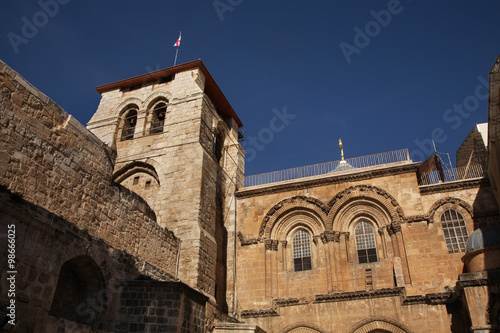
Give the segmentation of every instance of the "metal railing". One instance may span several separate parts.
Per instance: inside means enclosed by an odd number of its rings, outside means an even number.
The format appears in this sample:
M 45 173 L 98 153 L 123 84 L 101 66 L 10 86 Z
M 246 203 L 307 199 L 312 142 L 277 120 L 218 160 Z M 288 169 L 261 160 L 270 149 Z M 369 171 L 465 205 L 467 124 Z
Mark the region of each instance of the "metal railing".
M 289 169 L 260 174 L 248 176 L 245 177 L 244 182 L 245 187 L 255 186 L 303 178 L 351 170 L 354 169 L 358 169 L 405 161 L 411 161 L 409 155 L 408 148 L 400 150 L 376 154 L 366 156 L 347 159 L 344 161 L 336 161 Z
M 422 173 L 419 178 L 418 182 L 420 186 L 425 185 L 429 185 L 447 182 L 464 180 L 476 178 L 480 178 L 485 177 L 486 171 L 481 164 L 475 164 L 468 167 L 451 168 L 443 170 L 443 179 L 441 179 L 438 169 L 428 173 Z

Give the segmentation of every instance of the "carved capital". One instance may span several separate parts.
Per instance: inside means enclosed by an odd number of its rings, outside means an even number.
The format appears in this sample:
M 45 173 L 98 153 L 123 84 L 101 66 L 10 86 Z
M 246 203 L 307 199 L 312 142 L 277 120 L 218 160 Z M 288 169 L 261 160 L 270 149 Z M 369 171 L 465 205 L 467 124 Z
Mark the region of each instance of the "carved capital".
M 324 244 L 330 242 L 340 242 L 340 232 L 334 231 L 325 231 L 320 235 L 321 239 Z
M 394 221 L 389 225 L 387 225 L 387 230 L 389 235 L 391 236 L 397 233 L 400 233 L 401 231 L 401 223 L 398 221 Z
M 321 236 L 315 235 L 317 236 L 313 236 L 313 241 L 316 246 L 318 244 L 318 240 L 321 239 Z
M 265 239 L 267 240 L 264 240 L 265 245 L 265 249 L 268 250 L 276 251 L 278 250 L 278 246 L 279 242 L 278 240 L 269 239 Z

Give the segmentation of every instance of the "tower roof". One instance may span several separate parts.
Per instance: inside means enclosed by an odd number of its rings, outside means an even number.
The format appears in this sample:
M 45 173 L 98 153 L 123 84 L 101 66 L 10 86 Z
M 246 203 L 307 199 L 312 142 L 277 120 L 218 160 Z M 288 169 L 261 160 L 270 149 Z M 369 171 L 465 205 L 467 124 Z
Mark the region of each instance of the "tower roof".
M 176 73 L 191 69 L 198 68 L 202 71 L 205 77 L 205 91 L 204 91 L 213 103 L 220 114 L 225 117 L 229 117 L 234 119 L 238 125 L 238 127 L 242 127 L 243 125 L 241 121 L 215 81 L 201 60 L 201 58 L 193 61 L 141 75 L 119 81 L 96 87 L 96 90 L 101 94 L 108 91 L 118 89 L 123 89 L 132 87 L 174 76 Z

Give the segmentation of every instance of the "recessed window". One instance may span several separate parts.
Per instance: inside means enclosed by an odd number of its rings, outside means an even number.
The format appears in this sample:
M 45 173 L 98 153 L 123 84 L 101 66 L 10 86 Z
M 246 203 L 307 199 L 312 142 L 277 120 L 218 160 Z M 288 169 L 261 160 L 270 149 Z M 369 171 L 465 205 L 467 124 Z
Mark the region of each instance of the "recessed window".
M 130 110 L 126 112 L 123 121 L 122 134 L 121 139 L 124 140 L 128 140 L 133 139 L 135 130 L 135 128 L 137 121 L 137 110 L 135 109 L 130 109 Z
M 151 185 L 151 181 L 146 181 L 145 184 L 145 188 L 149 188 Z
M 456 210 L 452 209 L 446 209 L 441 216 L 441 223 L 444 237 L 449 254 L 450 253 L 464 252 L 465 250 L 467 239 L 469 235 L 466 227 L 464 218 L 462 214 Z
M 293 248 L 294 270 L 299 271 L 311 270 L 312 267 L 311 262 L 311 250 L 310 237 L 309 233 L 304 230 L 298 230 L 293 237 Z
M 222 133 L 218 133 L 214 138 L 214 145 L 213 147 L 214 151 L 213 151 L 216 162 L 219 163 L 222 157 L 224 148 L 224 136 Z
M 151 134 L 163 132 L 164 128 L 164 124 L 165 120 L 167 107 L 166 103 L 162 102 L 155 104 L 152 111 L 152 119 L 151 123 L 150 132 Z
M 355 228 L 355 232 L 356 248 L 358 256 L 358 263 L 369 263 L 378 261 L 377 254 L 375 236 L 373 226 L 369 223 L 365 221 L 362 221 L 357 224 Z

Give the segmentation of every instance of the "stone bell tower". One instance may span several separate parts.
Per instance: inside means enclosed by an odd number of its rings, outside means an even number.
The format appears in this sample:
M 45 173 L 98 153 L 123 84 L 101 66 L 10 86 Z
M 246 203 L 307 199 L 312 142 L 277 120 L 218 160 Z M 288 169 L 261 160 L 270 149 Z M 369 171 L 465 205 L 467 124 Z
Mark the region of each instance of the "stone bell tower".
M 140 195 L 155 211 L 158 224 L 174 233 L 181 241 L 177 276 L 183 282 L 204 292 L 224 310 L 231 308 L 232 301 L 233 267 L 234 247 L 235 208 L 234 191 L 243 186 L 244 166 L 244 152 L 238 141 L 239 129 L 242 125 L 240 120 L 202 62 L 198 60 L 188 63 L 105 85 L 96 88 L 102 97 L 97 110 L 88 124 L 88 129 L 116 151 L 117 156 L 113 180 Z M 155 247 L 156 244 L 146 242 L 147 246 Z M 116 229 L 116 237 L 120 237 L 120 231 Z

